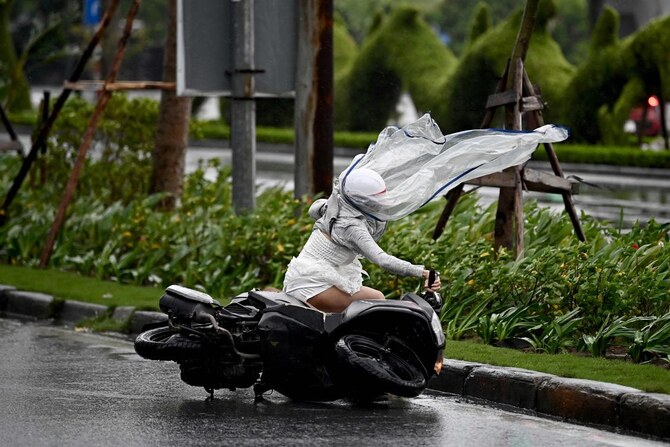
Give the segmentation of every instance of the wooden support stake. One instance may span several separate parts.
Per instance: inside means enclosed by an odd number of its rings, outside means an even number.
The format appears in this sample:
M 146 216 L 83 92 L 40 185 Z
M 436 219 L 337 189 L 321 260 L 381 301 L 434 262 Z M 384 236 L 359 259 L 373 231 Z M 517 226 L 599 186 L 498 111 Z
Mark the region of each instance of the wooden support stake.
M 505 70 L 502 77 L 497 84 L 494 94 L 502 92 L 506 88 L 510 67 L 510 61 L 508 60 Z M 496 108 L 487 108 L 483 119 L 480 128 L 486 129 L 490 127 L 492 122 L 495 115 Z
M 571 192 L 563 191 L 561 193 L 565 209 L 570 218 L 576 235 L 581 242 L 586 241 L 586 237 L 582 227 L 573 202 Z M 556 154 L 551 143 L 545 143 L 544 145 L 550 164 L 555 175 L 564 179 L 564 174 L 560 165 Z M 530 95 L 535 95 L 535 90 L 525 70 L 523 71 L 523 84 L 524 92 Z M 541 110 L 537 110 L 532 115 L 536 125 L 539 127 L 544 125 L 544 118 Z
M 462 193 L 463 189 L 463 184 L 459 184 L 459 185 L 449 191 L 446 195 L 447 204 L 443 210 L 434 230 L 432 237 L 433 240 L 437 240 L 442 233 L 444 228 L 460 197 Z
M 75 82 L 65 82 L 64 87 L 72 90 L 83 91 L 91 90 L 92 91 L 98 91 L 103 90 L 107 91 L 130 90 L 175 90 L 176 86 L 175 82 L 151 81 L 118 81 L 110 83 L 102 81 L 79 81 Z
M 6 222 L 9 208 L 12 202 L 37 156 L 38 152 L 46 142 L 49 132 L 72 90 L 64 88 L 56 101 L 48 118 L 40 127 L 38 135 L 33 144 L 10 188 L 0 210 L 0 227 Z M 77 65 L 71 75 L 69 81 L 74 82 L 79 79 L 87 63 L 105 32 L 118 6 L 119 0 L 111 0 L 110 4 L 104 15 L 98 28 L 83 53 Z
M 584 241 L 585 237 L 570 195 L 578 191 L 578 186 L 565 179 L 553 147 L 550 143 L 544 143 L 554 176 L 517 166 L 509 169 L 472 180 L 466 183 L 482 186 L 492 186 L 500 188 L 495 231 L 495 248 L 502 246 L 515 249 L 516 256 L 522 255 L 524 240 L 523 200 L 522 191 L 525 187 L 530 190 L 557 193 L 562 195 L 566 210 L 571 218 L 575 232 L 580 240 Z M 505 128 L 515 130 L 522 130 L 521 114 L 527 112 L 526 117 L 528 128 L 533 129 L 544 125 L 542 114 L 544 102 L 530 81 L 524 67 L 524 63 L 533 29 L 539 0 L 527 0 L 523 18 L 511 57 L 493 95 L 489 96 L 481 128 L 489 128 L 498 107 L 505 106 Z M 447 194 L 447 203 L 436 225 L 432 236 L 435 240 L 440 236 L 463 190 L 462 183 Z
M 514 249 L 517 256 L 523 251 L 523 231 L 524 227 L 523 216 L 523 198 L 522 193 L 521 170 L 519 165 L 505 170 L 514 174 L 514 188 L 500 187 L 498 206 L 496 214 L 496 228 L 494 234 L 494 246 L 497 251 L 501 246 L 510 249 Z M 517 92 L 517 98 L 521 98 L 523 86 L 523 61 L 519 56 L 511 60 L 511 71 L 508 75 L 507 90 Z M 512 130 L 522 130 L 521 122 L 520 103 L 517 99 L 515 103 L 505 107 L 505 128 Z
M 56 238 L 65 220 L 66 212 L 73 195 L 78 182 L 79 175 L 83 167 L 87 153 L 95 133 L 97 123 L 105 108 L 111 96 L 111 92 L 103 89 L 99 96 L 96 106 L 91 117 L 76 159 L 53 224 L 41 256 L 39 266 L 43 268 L 47 266 L 55 243 Z M 132 30 L 132 24 L 140 6 L 140 0 L 134 0 L 129 9 L 123 33 L 118 43 L 116 52 L 112 67 L 105 83 L 113 83 L 119 70 L 126 46 Z

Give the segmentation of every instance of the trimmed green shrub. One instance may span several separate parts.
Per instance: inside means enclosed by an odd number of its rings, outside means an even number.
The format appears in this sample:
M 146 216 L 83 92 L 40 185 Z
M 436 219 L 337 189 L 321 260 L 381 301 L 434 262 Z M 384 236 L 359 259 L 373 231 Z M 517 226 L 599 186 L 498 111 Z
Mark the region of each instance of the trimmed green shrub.
M 553 146 L 559 160 L 564 163 L 591 164 L 595 164 L 619 166 L 631 166 L 653 168 L 661 168 L 670 169 L 670 151 L 646 151 L 636 148 L 609 146 L 571 145 L 558 144 Z M 533 159 L 538 160 L 548 160 L 545 150 L 537 150 L 533 155 Z
M 336 14 L 333 26 L 334 63 L 334 75 L 336 79 L 343 73 L 348 71 L 350 65 L 352 64 L 356 57 L 358 52 L 358 45 L 348 31 L 340 16 Z
M 577 73 L 567 86 L 560 104 L 561 115 L 564 123 L 571 128 L 574 140 L 593 143 L 601 140 L 601 134 L 598 125 L 598 110 L 603 106 L 611 109 L 628 79 L 625 62 L 621 57 L 621 44 L 618 39 L 619 21 L 618 13 L 612 7 L 605 7 L 596 25 L 592 38 L 587 61 L 578 67 Z
M 494 93 L 497 83 L 504 71 L 507 61 L 511 55 L 518 32 L 523 12 L 519 10 L 502 23 L 484 34 L 469 46 L 458 63 L 456 70 L 441 86 L 441 94 L 435 96 L 441 100 L 433 110 L 433 115 L 440 125 L 445 134 L 471 128 L 478 128 L 481 124 L 488 96 Z M 543 98 L 549 106 L 545 113 L 546 122 L 554 122 L 556 117 L 553 107 L 573 75 L 574 69 L 564 57 L 558 45 L 547 31 L 546 24 L 553 10 L 551 0 L 543 0 L 530 43 L 525 66 L 531 80 L 535 84 L 539 84 Z M 503 123 L 495 122 L 494 127 L 500 127 Z
M 633 66 L 635 74 L 643 79 L 647 94 L 661 94 L 666 98 L 670 98 L 670 58 L 668 58 L 668 48 L 670 48 L 670 15 L 663 18 L 654 20 L 637 32 L 625 51 L 631 53 L 634 60 Z
M 490 9 L 487 3 L 481 1 L 477 6 L 472 22 L 470 26 L 470 31 L 467 42 L 468 46 L 487 31 L 492 28 L 493 24 Z
M 592 39 L 588 60 L 580 66 L 574 77 L 566 88 L 564 96 L 560 100 L 561 120 L 572 129 L 575 140 L 591 143 L 603 142 L 621 144 L 627 139 L 622 130 L 624 123 L 633 107 L 641 104 L 652 94 L 670 95 L 670 63 L 667 56 L 667 49 L 670 44 L 670 17 L 653 21 L 623 41 L 618 40 L 619 14 L 612 8 L 606 7 L 598 21 Z
M 378 130 L 386 126 L 388 120 L 394 113 L 395 106 L 400 95 L 404 91 L 409 93 L 418 109 L 426 111 L 431 109 L 438 99 L 436 87 L 447 77 L 455 63 L 455 58 L 449 49 L 443 45 L 438 36 L 422 19 L 418 10 L 403 5 L 392 12 L 365 41 L 346 82 L 346 111 L 350 130 Z
M 333 111 L 334 121 L 333 125 L 335 129 L 346 129 L 348 126 L 349 115 L 347 99 L 348 82 L 352 66 L 359 52 L 358 46 L 354 39 L 348 32 L 339 15 L 336 15 L 333 28 L 334 50 L 334 74 Z

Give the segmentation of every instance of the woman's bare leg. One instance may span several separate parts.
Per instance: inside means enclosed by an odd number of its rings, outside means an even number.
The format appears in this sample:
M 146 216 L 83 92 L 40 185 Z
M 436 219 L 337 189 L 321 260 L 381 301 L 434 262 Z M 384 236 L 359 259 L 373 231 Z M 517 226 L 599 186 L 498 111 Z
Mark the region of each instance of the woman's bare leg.
M 369 287 L 364 286 L 352 296 L 333 286 L 326 290 L 309 299 L 307 302 L 323 312 L 341 312 L 354 301 L 361 300 L 380 300 L 385 298 L 383 294 L 379 291 Z

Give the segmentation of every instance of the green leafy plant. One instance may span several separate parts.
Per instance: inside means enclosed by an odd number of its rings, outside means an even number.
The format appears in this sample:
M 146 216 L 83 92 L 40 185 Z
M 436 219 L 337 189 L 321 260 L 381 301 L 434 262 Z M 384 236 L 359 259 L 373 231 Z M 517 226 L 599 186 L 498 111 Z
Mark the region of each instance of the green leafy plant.
M 628 354 L 631 358 L 633 362 L 638 363 L 644 362 L 658 356 L 666 356 L 670 355 L 670 312 L 660 317 L 651 317 L 647 319 L 650 322 L 639 330 L 635 331 L 632 339 L 632 343 L 629 347 Z
M 498 313 L 491 313 L 480 317 L 477 329 L 477 333 L 482 339 L 482 341 L 488 344 L 492 344 L 496 341 L 504 341 L 522 334 L 527 329 L 536 325 L 537 319 L 530 316 L 530 306 L 524 306 L 522 307 L 511 307 Z
M 595 334 L 583 334 L 582 339 L 586 349 L 595 357 L 604 357 L 608 348 L 614 339 L 622 337 L 625 338 L 630 338 L 634 332 L 629 326 L 636 321 L 639 321 L 639 317 L 628 319 L 624 317 L 620 317 L 615 320 L 610 322 L 610 314 L 608 314 L 599 329 Z
M 457 340 L 462 339 L 465 334 L 476 329 L 480 318 L 485 312 L 489 302 L 476 295 L 472 295 L 464 300 L 451 299 L 444 303 L 441 318 L 446 338 Z
M 531 333 L 529 337 L 522 337 L 522 339 L 528 342 L 536 351 L 553 354 L 560 353 L 573 345 L 573 335 L 578 328 L 581 317 L 576 317 L 581 310 L 579 307 L 566 314 L 561 315 L 548 322 L 539 324 L 531 329 Z
M 79 188 L 90 190 L 108 204 L 121 199 L 127 203 L 130 199 L 147 193 L 151 166 L 151 152 L 153 148 L 155 129 L 158 113 L 158 105 L 156 101 L 144 98 L 130 99 L 124 95 L 113 95 L 98 124 L 79 183 Z M 42 167 L 50 184 L 62 185 L 66 182 L 78 153 L 84 132 L 88 126 L 93 107 L 90 103 L 81 98 L 71 98 L 66 104 L 54 126 Z

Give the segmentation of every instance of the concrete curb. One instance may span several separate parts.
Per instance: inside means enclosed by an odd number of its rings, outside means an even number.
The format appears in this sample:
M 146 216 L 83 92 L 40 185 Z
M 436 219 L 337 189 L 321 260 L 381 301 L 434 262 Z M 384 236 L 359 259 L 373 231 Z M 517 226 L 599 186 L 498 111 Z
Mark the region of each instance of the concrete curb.
M 17 290 L 12 286 L 0 284 L 0 317 L 33 321 L 51 319 L 58 324 L 74 325 L 86 319 L 93 318 L 107 314 L 116 320 L 129 321 L 130 335 L 138 335 L 145 324 L 166 321 L 168 316 L 159 312 L 136 311 L 134 307 L 124 306 L 112 309 L 107 306 L 70 300 L 60 301 L 47 294 Z
M 564 378 L 548 374 L 517 368 L 506 368 L 476 363 L 446 359 L 441 374 L 429 382 L 429 388 L 476 400 L 528 411 L 537 415 L 606 429 L 670 440 L 670 395 L 649 393 L 633 388 L 612 384 L 587 380 Z
M 40 293 L 20 291 L 13 288 L 5 288 L 0 293 L 0 316 L 5 316 L 9 318 L 15 318 L 26 319 L 34 321 L 51 317 L 54 300 L 52 296 Z
M 512 409 L 528 411 L 537 415 L 639 435 L 670 440 L 670 395 L 650 393 L 623 386 L 587 380 L 569 379 L 525 369 L 499 367 L 473 362 L 446 359 L 440 375 L 431 380 L 429 388 L 481 402 L 488 402 Z M 137 335 L 145 324 L 165 321 L 168 317 L 161 312 L 138 311 L 131 307 L 118 307 L 112 312 L 105 306 L 73 301 L 59 302 L 49 295 L 16 290 L 14 287 L 0 284 L 0 317 L 30 320 L 52 319 L 56 322 L 75 324 L 84 319 L 108 313 L 115 319 L 129 320 L 130 334 Z

